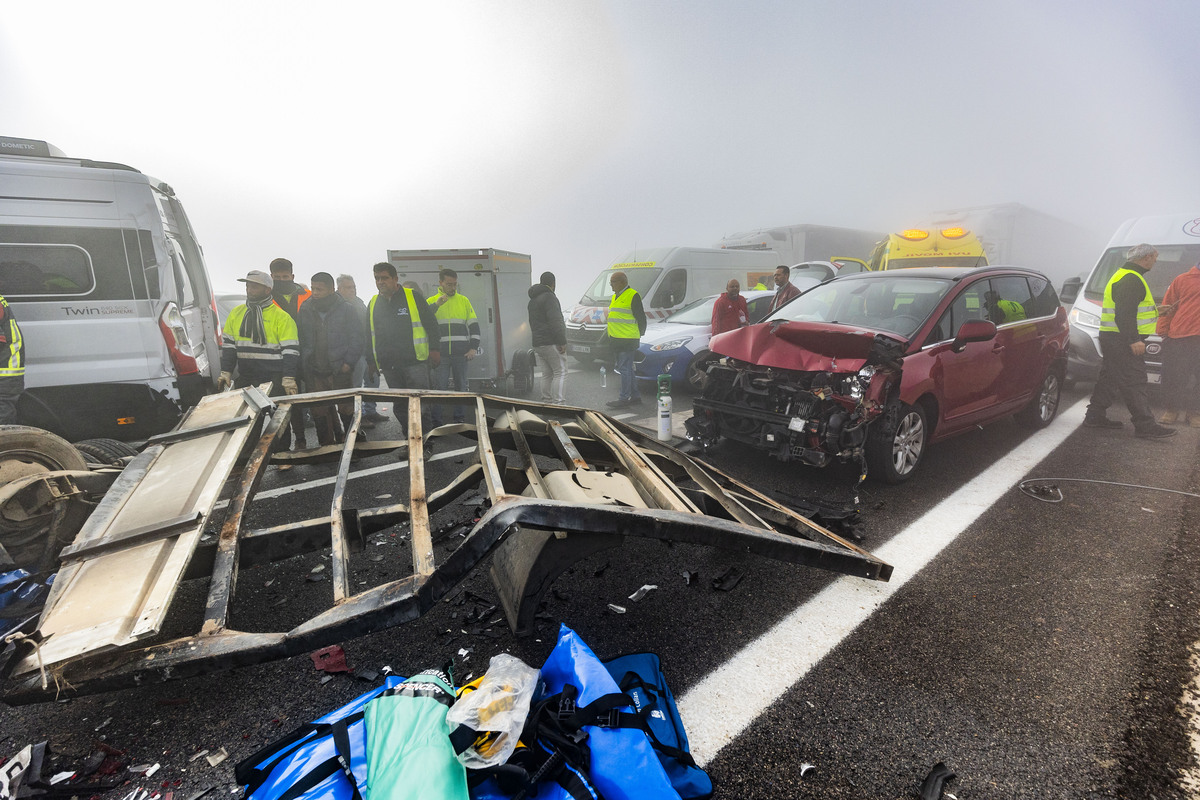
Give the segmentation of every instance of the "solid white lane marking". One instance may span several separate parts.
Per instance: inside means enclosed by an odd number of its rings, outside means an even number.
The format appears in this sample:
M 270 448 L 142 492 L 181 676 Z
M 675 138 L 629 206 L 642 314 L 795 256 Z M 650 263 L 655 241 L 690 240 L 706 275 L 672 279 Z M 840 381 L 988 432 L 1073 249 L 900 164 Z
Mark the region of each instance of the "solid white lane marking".
M 874 554 L 895 567 L 890 582 L 883 583 L 848 577 L 839 578 L 694 686 L 677 703 L 686 725 L 693 756 L 702 767 L 740 734 L 779 697 L 872 614 L 1062 442 L 1081 424 L 1088 401 L 1082 400 L 1066 410 L 1046 429 L 1039 431 L 876 550 Z

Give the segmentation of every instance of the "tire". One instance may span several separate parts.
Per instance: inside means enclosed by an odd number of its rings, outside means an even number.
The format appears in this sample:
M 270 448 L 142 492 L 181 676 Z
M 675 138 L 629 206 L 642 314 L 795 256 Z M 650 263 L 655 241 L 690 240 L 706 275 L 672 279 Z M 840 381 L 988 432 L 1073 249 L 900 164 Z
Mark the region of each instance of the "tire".
M 527 396 L 533 383 L 534 355 L 532 350 L 519 350 L 514 353 L 511 370 L 512 374 L 513 397 L 523 397 Z
M 1062 381 L 1059 370 L 1052 368 L 1047 371 L 1041 383 L 1026 407 L 1015 414 L 1015 418 L 1020 424 L 1035 429 L 1041 429 L 1047 427 L 1055 418 L 1059 409 L 1061 401 Z
M 0 426 L 0 486 L 16 479 L 45 472 L 68 470 L 86 470 L 87 466 L 83 456 L 66 440 L 43 429 L 25 426 Z
M 126 458 L 133 457 L 138 454 L 138 450 L 127 443 L 114 439 L 100 438 L 86 440 L 74 443 L 75 449 L 79 451 L 89 463 L 107 466 L 124 466 Z
M 899 484 L 909 479 L 921 463 L 927 444 L 929 430 L 925 413 L 920 405 L 913 406 L 902 404 L 899 411 L 897 424 L 893 427 L 877 429 L 868 441 L 866 453 L 869 474 L 888 484 Z

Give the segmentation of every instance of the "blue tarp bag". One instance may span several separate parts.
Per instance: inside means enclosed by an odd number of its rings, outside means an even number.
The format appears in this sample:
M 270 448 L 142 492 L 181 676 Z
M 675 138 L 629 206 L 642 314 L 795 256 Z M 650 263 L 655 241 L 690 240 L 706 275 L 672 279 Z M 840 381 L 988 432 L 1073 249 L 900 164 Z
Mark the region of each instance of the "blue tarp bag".
M 367 703 L 402 683 L 404 678 L 389 675 L 383 684 L 313 722 L 302 726 L 281 739 L 269 744 L 238 764 L 235 769 L 236 780 L 246 787 L 244 797 L 256 800 L 361 800 L 367 777 L 364 712 Z

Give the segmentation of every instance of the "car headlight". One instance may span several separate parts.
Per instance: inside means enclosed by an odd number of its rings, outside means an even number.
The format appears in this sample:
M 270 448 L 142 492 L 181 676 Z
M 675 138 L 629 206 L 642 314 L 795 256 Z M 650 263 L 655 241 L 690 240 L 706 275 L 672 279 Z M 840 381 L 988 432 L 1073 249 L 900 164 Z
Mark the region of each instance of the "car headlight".
M 1100 325 L 1100 317 L 1073 307 L 1068 317 L 1070 322 L 1081 327 L 1096 328 L 1098 329 Z
M 691 341 L 693 337 L 689 336 L 671 340 L 651 346 L 649 349 L 652 351 L 658 352 L 677 349 L 682 347 Z

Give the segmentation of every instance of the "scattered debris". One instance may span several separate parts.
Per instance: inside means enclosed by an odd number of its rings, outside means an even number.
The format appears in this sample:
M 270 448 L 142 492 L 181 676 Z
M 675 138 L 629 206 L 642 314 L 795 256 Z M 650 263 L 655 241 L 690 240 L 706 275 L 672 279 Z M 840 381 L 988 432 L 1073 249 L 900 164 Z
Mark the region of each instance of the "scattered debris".
M 95 728 L 95 731 L 98 732 L 112 722 L 112 717 L 108 717 Z
M 158 763 L 154 763 L 149 769 L 145 771 L 144 775 L 148 778 L 153 776 L 159 770 L 161 765 Z
M 264 587 L 270 587 L 274 582 L 275 580 L 276 579 L 272 578 L 264 582 Z
M 625 607 L 610 603 L 607 606 L 608 609 L 614 613 L 619 614 L 625 614 L 627 610 Z
M 681 573 L 685 581 L 685 585 L 689 585 L 698 580 L 699 573 L 696 571 L 685 570 Z
M 344 649 L 339 645 L 332 645 L 309 654 L 316 668 L 328 674 L 347 672 L 352 672 L 351 668 L 347 663 Z
M 712 584 L 714 588 L 720 591 L 729 591 L 736 587 L 742 578 L 742 573 L 735 567 L 731 566 L 725 570 L 722 574 L 713 579 Z
M 458 650 L 458 655 L 464 663 L 468 660 L 470 656 L 471 650 L 467 648 L 462 648 Z
M 611 566 L 611 562 L 605 562 L 604 564 L 596 568 L 593 573 L 594 577 L 601 577 L 607 569 Z
M 201 757 L 205 756 L 209 753 L 209 749 L 203 749 L 192 755 L 189 759 L 189 763 L 193 762 Z
M 54 774 L 49 780 L 49 785 L 55 785 L 71 779 L 75 777 L 76 773 L 75 771 L 65 771 Z
M 211 785 L 207 787 L 197 791 L 187 798 L 187 800 L 198 800 L 211 791 L 217 787 L 215 785 Z
M 379 675 L 378 671 L 368 668 L 363 668 L 354 673 L 354 677 L 357 679 L 369 682 L 373 682 L 378 679 Z
M 206 759 L 210 766 L 216 766 L 226 760 L 228 754 L 224 746 L 214 753 L 207 755 Z
M 384 555 L 373 555 L 370 557 L 370 561 L 378 563 L 384 560 Z
M 322 676 L 319 683 L 323 686 L 333 680 L 333 676 L 328 674 Z
M 815 769 L 815 765 L 808 763 L 802 763 L 800 769 L 800 776 L 803 778 L 808 771 Z
M 310 574 L 317 574 L 322 572 L 326 569 L 324 564 L 318 564 L 310 570 Z
M 323 574 L 311 574 L 306 577 L 307 582 L 320 582 L 325 580 L 326 576 Z
M 955 773 L 942 762 L 937 762 L 920 786 L 919 794 L 920 800 L 940 800 L 945 784 L 956 777 Z
M 637 602 L 644 598 L 649 592 L 658 588 L 658 586 L 648 584 L 642 586 L 627 598 L 631 601 Z
M 558 600 L 563 601 L 567 601 L 571 598 L 569 594 L 556 587 L 552 589 L 553 596 Z

